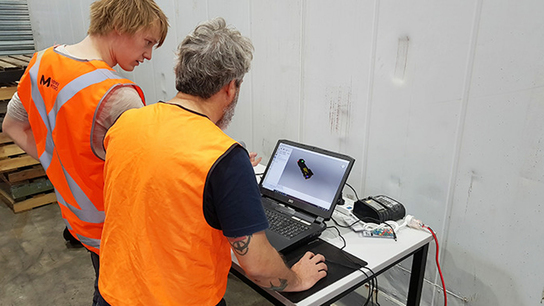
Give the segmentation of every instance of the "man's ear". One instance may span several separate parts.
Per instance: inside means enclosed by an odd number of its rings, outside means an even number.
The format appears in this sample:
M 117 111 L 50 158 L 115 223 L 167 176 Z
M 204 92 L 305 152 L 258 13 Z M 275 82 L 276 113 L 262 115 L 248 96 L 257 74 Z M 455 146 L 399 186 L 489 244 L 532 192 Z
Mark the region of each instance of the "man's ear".
M 229 100 L 234 98 L 236 95 L 238 88 L 238 87 L 236 84 L 236 80 L 233 79 L 233 80 L 229 82 L 226 86 L 226 92 L 229 99 Z

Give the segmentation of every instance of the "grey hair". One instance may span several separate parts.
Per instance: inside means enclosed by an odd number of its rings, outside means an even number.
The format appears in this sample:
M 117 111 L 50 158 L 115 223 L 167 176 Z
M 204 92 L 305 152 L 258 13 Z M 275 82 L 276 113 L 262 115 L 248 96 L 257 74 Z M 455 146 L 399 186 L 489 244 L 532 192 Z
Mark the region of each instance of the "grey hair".
M 239 31 L 231 27 L 227 27 L 225 20 L 221 16 L 199 24 L 181 43 L 178 48 L 178 61 L 175 68 L 176 80 L 176 88 L 179 92 L 207 99 L 214 95 L 224 86 L 234 79 L 239 87 L 244 75 L 249 71 L 254 48 L 249 38 L 242 36 Z

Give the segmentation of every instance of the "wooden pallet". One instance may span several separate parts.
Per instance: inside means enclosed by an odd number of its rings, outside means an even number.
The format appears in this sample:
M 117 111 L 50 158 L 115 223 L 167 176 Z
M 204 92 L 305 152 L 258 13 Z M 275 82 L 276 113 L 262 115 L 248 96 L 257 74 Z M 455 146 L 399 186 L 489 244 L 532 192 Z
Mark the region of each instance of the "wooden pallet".
M 31 55 L 11 55 L 7 56 L 0 56 L 0 84 L 4 84 L 13 82 L 18 81 L 23 74 L 30 61 L 32 57 Z
M 47 178 L 44 170 L 38 161 L 28 155 L 11 140 L 7 135 L 0 133 L 0 199 L 13 209 L 15 213 L 27 210 L 44 205 L 56 202 L 56 197 L 54 193 L 53 187 Z
M 31 55 L 9 55 L 7 56 L 0 56 L 0 71 L 13 70 L 22 69 L 24 70 L 28 65 L 32 57 Z
M 1 130 L 1 125 L 7 111 L 7 106 L 13 95 L 17 90 L 17 83 L 13 82 L 13 83 L 4 84 L 0 84 L 0 132 Z
M 12 98 L 13 94 L 17 91 L 17 84 L 15 83 L 8 83 L 10 84 L 5 84 L 0 86 L 0 101 L 8 101 Z
M 13 200 L 7 192 L 0 188 L 0 199 L 5 203 L 16 213 L 26 211 L 38 207 L 49 204 L 56 203 L 57 199 L 55 193 L 53 192 L 38 194 L 21 201 L 17 201 Z

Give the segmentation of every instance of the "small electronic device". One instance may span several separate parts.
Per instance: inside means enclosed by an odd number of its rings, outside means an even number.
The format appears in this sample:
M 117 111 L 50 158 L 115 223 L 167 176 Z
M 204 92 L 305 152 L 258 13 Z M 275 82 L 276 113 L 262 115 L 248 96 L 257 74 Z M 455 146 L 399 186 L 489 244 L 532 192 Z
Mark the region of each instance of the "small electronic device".
M 373 237 L 386 238 L 390 238 L 394 239 L 395 238 L 395 234 L 393 228 L 381 227 L 382 228 L 378 228 L 371 230 L 363 230 L 362 233 L 364 237 Z
M 406 212 L 404 206 L 399 202 L 385 195 L 379 195 L 377 196 L 371 196 L 355 202 L 352 213 L 362 221 L 367 222 L 382 223 L 385 221 L 391 220 L 395 221 L 404 218 Z

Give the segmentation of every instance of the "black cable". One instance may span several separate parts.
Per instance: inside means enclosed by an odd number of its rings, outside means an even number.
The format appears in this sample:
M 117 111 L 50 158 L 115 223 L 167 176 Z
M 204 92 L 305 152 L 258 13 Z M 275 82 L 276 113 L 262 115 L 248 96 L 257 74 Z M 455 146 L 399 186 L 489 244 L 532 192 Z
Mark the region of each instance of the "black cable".
M 363 267 L 369 270 L 373 275 L 374 276 L 373 281 L 375 281 L 375 286 L 374 284 L 375 292 L 375 300 L 377 305 L 380 306 L 379 301 L 378 303 L 379 288 L 378 281 L 378 277 L 371 268 L 365 267 Z
M 349 228 L 349 226 L 339 224 L 332 216 L 331 219 L 336 225 L 337 226 L 343 228 Z
M 336 225 L 343 228 L 350 228 L 357 223 L 362 221 L 363 220 L 358 220 L 348 226 L 345 226 L 341 225 L 335 220 L 331 217 L 331 218 Z M 350 184 L 346 182 L 345 185 L 347 186 L 353 191 L 357 201 L 359 201 L 360 200 L 356 191 Z M 393 227 L 389 224 L 385 222 L 382 223 L 384 223 L 392 229 L 393 235 L 394 240 L 397 241 L 397 236 L 395 231 Z M 381 222 L 380 221 L 373 218 L 369 218 L 371 221 L 372 222 L 379 224 L 381 224 Z
M 368 306 L 368 303 L 372 300 L 374 295 L 374 291 L 376 291 L 376 295 L 375 299 L 378 306 L 380 306 L 378 299 L 378 282 L 377 277 L 373 270 L 365 266 L 361 266 L 361 265 L 355 262 L 350 258 L 343 252 L 341 253 L 344 257 L 353 264 L 358 267 L 358 270 L 362 272 L 368 280 L 370 278 L 369 282 L 369 291 L 367 300 L 363 306 Z M 335 226 L 329 226 L 326 228 L 334 228 L 337 232 L 339 238 L 343 241 L 343 246 L 339 249 L 342 250 L 345 248 L 347 244 L 345 239 L 342 235 L 339 229 Z M 373 278 L 371 278 L 369 276 L 363 269 L 368 269 L 372 274 Z M 346 267 L 354 268 L 340 263 L 334 262 L 333 263 L 339 264 Z
M 327 226 L 326 229 L 333 228 L 338 232 L 338 234 L 339 238 L 343 241 L 343 245 L 342 248 L 339 249 L 342 250 L 346 247 L 346 242 L 342 235 L 341 234 L 340 230 L 335 226 Z
M 353 191 L 357 201 L 358 199 L 359 201 L 359 198 L 356 191 L 350 184 L 346 183 L 344 184 L 347 186 Z
M 356 221 L 348 225 L 340 225 L 335 219 L 331 217 L 331 220 L 338 226 L 342 228 L 350 228 L 354 225 L 360 222 L 363 222 L 359 219 Z
M 347 245 L 345 240 L 340 231 L 336 226 L 328 226 L 327 229 L 329 228 L 333 228 L 337 231 L 339 239 L 340 238 L 343 242 L 343 246 L 339 249 L 342 250 L 347 246 L 345 245 Z M 349 258 L 345 252 L 341 252 L 341 254 L 359 270 L 363 267 L 358 263 L 354 262 L 350 257 Z M 351 268 L 353 268 L 352 266 Z M 364 274 L 364 271 L 363 272 Z M 365 274 L 366 276 L 366 273 Z
M 354 225 L 360 222 L 362 222 L 362 220 L 358 219 L 358 220 L 348 225 L 342 225 L 338 223 L 335 219 L 331 217 L 331 219 L 336 225 L 337 226 L 343 228 L 350 228 Z M 393 227 L 389 224 L 385 222 L 383 223 L 385 224 L 391 228 L 393 235 L 394 240 L 397 241 L 397 236 L 395 231 Z M 373 223 L 377 223 L 379 222 L 375 222 Z
M 365 217 L 365 222 L 372 222 L 378 224 L 383 224 L 381 223 L 379 222 L 381 221 L 374 218 L 367 217 L 366 219 Z M 384 224 L 390 227 L 393 233 L 393 237 L 395 241 L 397 241 L 397 237 L 396 233 L 394 229 L 391 225 L 384 221 L 383 223 Z
M 394 229 L 391 225 L 384 221 L 384 224 L 388 225 L 391 229 L 393 233 L 393 237 L 395 241 L 397 241 L 397 237 Z
M 374 292 L 374 274 L 373 275 L 372 274 L 373 278 L 372 278 L 365 272 L 361 269 L 367 269 L 370 271 L 371 271 L 370 269 L 366 267 L 363 267 L 359 270 L 364 273 L 367 278 L 368 279 L 369 279 L 368 285 L 369 287 L 369 291 L 367 295 L 367 299 L 364 305 L 362 306 L 367 306 L 370 301 L 372 300 Z
M 373 290 L 372 281 L 371 279 L 370 282 L 368 286 L 369 289 L 368 290 L 367 299 L 364 305 L 362 306 L 367 306 L 369 302 L 372 295 Z M 365 276 L 368 280 L 370 278 L 368 274 L 364 271 L 362 270 L 363 266 L 361 269 L 359 269 Z

